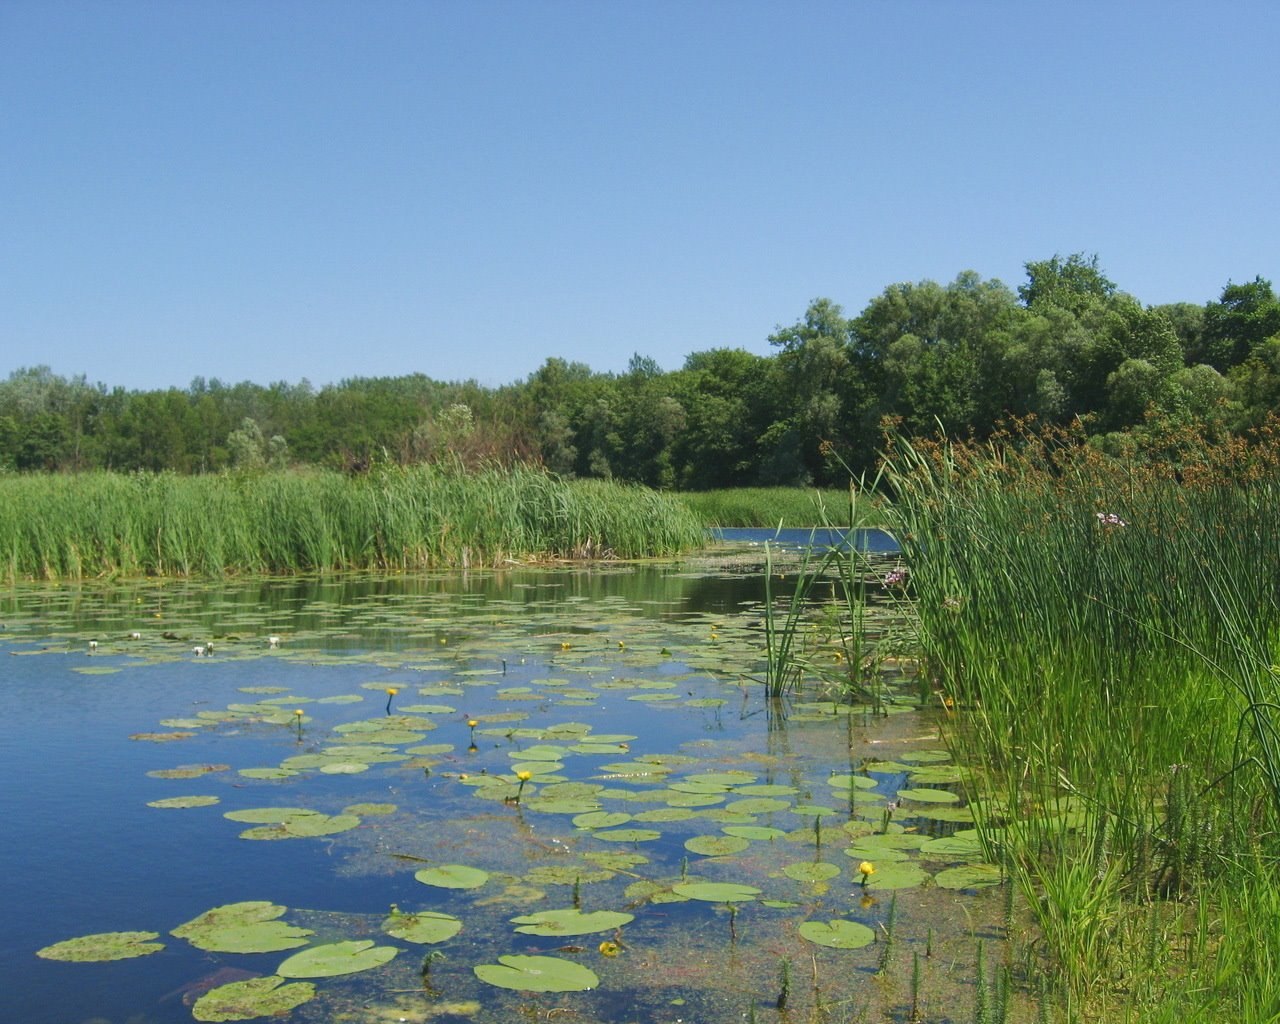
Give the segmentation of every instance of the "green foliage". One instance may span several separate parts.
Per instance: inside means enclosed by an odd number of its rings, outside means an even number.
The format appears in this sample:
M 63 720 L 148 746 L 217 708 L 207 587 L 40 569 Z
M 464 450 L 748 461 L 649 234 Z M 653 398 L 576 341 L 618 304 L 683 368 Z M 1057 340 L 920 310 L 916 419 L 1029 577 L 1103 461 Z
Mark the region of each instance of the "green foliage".
M 674 553 L 703 543 L 702 523 L 684 505 L 648 490 L 598 481 L 565 482 L 537 470 L 490 468 L 470 473 L 443 467 L 421 466 L 352 477 L 325 471 L 186 477 L 170 473 L 0 476 L 0 578 L 66 579 L 116 575 L 217 575 L 227 572 L 302 572 L 350 569 L 405 569 L 548 557 L 632 557 Z
M 894 444 L 888 468 L 928 674 L 954 708 L 948 738 L 992 783 L 995 791 L 973 805 L 983 845 L 1009 874 L 1031 908 L 1063 1000 L 1103 1019 L 1119 979 L 1134 979 L 1130 1007 L 1157 1015 L 1174 995 L 1182 1007 L 1212 1008 L 1274 1005 L 1274 972 L 1254 986 L 1208 953 L 1214 944 L 1242 959 L 1260 952 L 1220 938 L 1212 921 L 1248 892 L 1261 904 L 1276 899 L 1272 866 L 1280 850 L 1280 711 L 1275 702 L 1275 644 L 1280 632 L 1280 553 L 1271 521 L 1280 492 L 1280 460 L 1271 434 L 1251 445 L 1181 432 L 1119 460 L 1102 455 L 1079 436 L 1005 436 L 992 446 Z M 1175 937 L 1184 899 L 1200 899 L 1210 911 L 1197 927 L 1205 948 L 1193 956 Z
M 663 489 L 697 490 L 758 485 L 839 486 L 846 468 L 873 473 L 886 421 L 905 436 L 991 436 L 1007 418 L 1034 415 L 1042 422 L 1065 427 L 1080 418 L 1095 435 L 1142 432 L 1152 420 L 1245 431 L 1276 408 L 1280 301 L 1265 278 L 1226 286 L 1215 301 L 1144 307 L 1105 276 L 1097 256 L 1075 255 L 1026 262 L 1027 280 L 1015 290 L 966 270 L 951 282 L 892 283 L 853 316 L 830 298 L 814 298 L 796 323 L 775 328 L 769 357 L 732 346 L 691 353 L 673 373 L 638 352 L 623 373 L 595 373 L 587 365 L 551 358 L 525 380 L 492 390 L 472 381 L 444 383 L 416 374 L 395 378 L 354 378 L 316 389 L 308 383 L 234 384 L 196 378 L 186 389 L 134 392 L 56 375 L 47 367 L 19 368 L 0 383 L 0 471 L 140 470 L 186 474 L 308 466 L 358 473 L 381 465 L 458 464 L 474 469 L 494 464 L 538 464 L 561 476 L 621 480 Z
M 682 493 L 678 496 L 707 523 L 721 527 L 802 528 L 824 525 L 847 526 L 850 497 L 848 492 L 839 490 L 777 487 L 737 488 Z M 869 499 L 859 496 L 859 519 L 865 521 L 872 511 Z

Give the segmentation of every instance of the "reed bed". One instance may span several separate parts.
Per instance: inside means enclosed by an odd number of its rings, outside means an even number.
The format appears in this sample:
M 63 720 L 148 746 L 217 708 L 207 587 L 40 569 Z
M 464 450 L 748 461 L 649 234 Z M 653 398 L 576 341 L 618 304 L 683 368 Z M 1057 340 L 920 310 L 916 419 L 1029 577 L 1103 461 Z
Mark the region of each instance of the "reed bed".
M 701 492 L 682 492 L 679 497 L 713 527 L 803 528 L 818 526 L 848 527 L 853 524 L 850 518 L 850 493 L 845 490 L 773 487 L 719 489 Z M 860 499 L 858 518 L 865 519 L 870 506 L 863 510 Z
M 646 489 L 598 481 L 565 481 L 529 467 L 491 468 L 469 472 L 432 466 L 382 469 L 359 477 L 316 471 L 186 477 L 171 473 L 0 476 L 0 576 L 7 581 L 149 575 L 216 576 L 228 573 L 269 573 L 420 569 L 470 565 L 496 565 L 511 560 L 661 556 L 701 546 L 706 538 L 702 521 L 682 503 Z
M 989 856 L 1001 862 L 1035 914 L 1038 966 L 1048 966 L 1069 1019 L 1275 1020 L 1280 1013 L 1280 933 L 1274 928 L 1280 901 L 1280 670 L 1275 665 L 1280 634 L 1280 448 L 1274 435 L 1216 443 L 1184 434 L 1131 461 L 1107 458 L 1074 436 L 1019 433 L 983 445 L 898 443 L 889 451 L 886 473 L 918 623 L 923 663 L 949 712 L 949 738 L 983 780 L 972 804 Z

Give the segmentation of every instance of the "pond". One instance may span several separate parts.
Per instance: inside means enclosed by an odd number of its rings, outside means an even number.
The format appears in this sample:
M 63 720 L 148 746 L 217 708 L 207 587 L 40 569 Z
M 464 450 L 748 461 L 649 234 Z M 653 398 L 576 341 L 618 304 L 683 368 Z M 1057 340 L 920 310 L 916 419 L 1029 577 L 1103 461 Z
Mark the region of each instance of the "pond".
M 154 1024 L 278 1012 L 292 1022 L 898 1020 L 962 1021 L 1006 990 L 1011 897 L 973 838 L 962 769 L 952 765 L 909 671 L 893 670 L 876 712 L 818 684 L 780 705 L 764 700 L 763 574 L 758 551 L 673 561 L 437 576 L 21 588 L 0 600 L 0 769 L 3 773 L 5 915 L 0 923 L 0 998 L 4 1019 L 33 1024 Z

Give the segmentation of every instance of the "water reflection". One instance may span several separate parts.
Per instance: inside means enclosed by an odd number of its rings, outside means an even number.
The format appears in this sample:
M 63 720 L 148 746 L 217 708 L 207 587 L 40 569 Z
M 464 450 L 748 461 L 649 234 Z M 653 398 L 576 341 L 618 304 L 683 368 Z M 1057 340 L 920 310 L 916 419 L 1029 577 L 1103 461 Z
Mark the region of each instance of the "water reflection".
M 573 956 L 601 975 L 597 992 L 560 997 L 583 1020 L 663 1019 L 676 999 L 705 1021 L 735 1020 L 772 1004 L 779 957 L 854 956 L 797 940 L 797 919 L 858 918 L 875 927 L 887 911 L 888 891 L 852 905 L 848 844 L 875 826 L 911 770 L 891 758 L 937 746 L 936 731 L 911 714 L 877 717 L 818 684 L 782 704 L 762 700 L 761 557 L 750 553 L 665 563 L 508 570 L 441 576 L 231 581 L 212 586 L 179 581 L 11 590 L 0 600 L 7 671 L 0 686 L 0 773 L 23 784 L 3 789 L 7 840 L 0 848 L 0 875 L 11 883 L 0 935 L 0 983 L 14 1019 L 34 1024 L 89 1020 L 190 1021 L 183 999 L 220 970 L 271 972 L 284 955 L 202 953 L 166 933 L 214 906 L 249 899 L 278 903 L 325 942 L 365 936 L 386 943 L 380 924 L 392 906 L 456 914 L 464 923 L 421 984 L 422 947 L 407 946 L 387 968 L 321 984 L 322 998 L 293 1012 L 295 1021 L 367 1020 L 370 1004 L 413 1021 L 432 1018 L 438 1000 L 479 1002 L 478 1020 L 510 1021 L 528 999 L 478 984 L 471 967 L 509 953 Z M 589 909 L 630 909 L 618 957 L 595 954 L 601 935 L 559 941 L 512 933 L 511 916 L 579 904 Z M 358 828 L 309 838 L 253 842 L 223 813 L 292 806 L 335 817 L 361 805 L 393 805 L 392 813 L 357 811 Z M 167 946 L 161 954 L 112 964 L 64 964 L 35 958 L 34 950 L 72 936 L 122 930 L 156 931 Z M 748 904 L 727 918 L 724 906 L 668 901 L 673 885 L 686 878 L 749 882 L 778 905 Z M 414 877 L 426 864 L 480 866 L 490 879 L 474 893 L 429 887 Z M 925 889 L 898 909 L 900 934 L 946 942 Z M 876 958 L 832 963 L 825 997 L 839 1003 Z M 695 854 L 689 842 L 746 827 L 749 845 L 732 855 Z M 157 810 L 150 802 L 199 793 L 218 798 L 217 806 Z M 821 884 L 796 879 L 804 862 L 835 865 L 838 880 Z M 922 809 L 902 822 L 932 835 L 954 827 Z M 193 657 L 192 643 L 211 641 L 213 657 Z

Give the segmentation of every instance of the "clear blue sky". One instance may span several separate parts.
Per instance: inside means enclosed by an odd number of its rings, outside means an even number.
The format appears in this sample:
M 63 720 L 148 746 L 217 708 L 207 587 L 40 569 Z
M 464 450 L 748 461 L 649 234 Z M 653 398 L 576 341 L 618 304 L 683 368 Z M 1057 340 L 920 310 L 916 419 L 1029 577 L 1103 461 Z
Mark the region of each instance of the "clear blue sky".
M 774 327 L 796 322 L 813 296 L 828 296 L 853 313 L 893 282 L 952 279 L 966 268 L 1017 286 L 1027 260 L 1095 252 L 1109 278 L 1147 304 L 1216 299 L 1226 282 L 1280 277 L 1280 8 L 1274 3 L 892 0 L 792 3 L 749 0 L 448 2 L 285 0 L 0 0 L 0 375 L 34 364 L 123 388 L 184 387 L 197 375 L 230 383 L 411 374 L 497 385 L 523 379 L 551 355 L 616 372 L 638 351 L 675 370 L 689 353 L 727 345 L 765 353 Z

